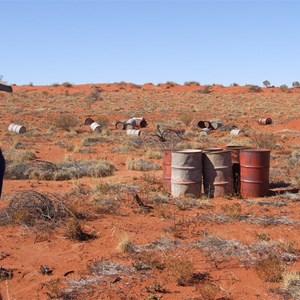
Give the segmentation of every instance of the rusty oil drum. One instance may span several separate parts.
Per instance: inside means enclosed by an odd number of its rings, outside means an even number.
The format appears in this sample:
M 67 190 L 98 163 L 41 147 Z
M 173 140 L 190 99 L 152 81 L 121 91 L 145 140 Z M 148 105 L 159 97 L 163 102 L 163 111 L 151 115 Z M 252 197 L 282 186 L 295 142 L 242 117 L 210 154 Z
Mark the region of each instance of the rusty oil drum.
M 232 164 L 233 180 L 234 189 L 234 193 L 238 196 L 240 195 L 240 151 L 246 149 L 251 149 L 251 147 L 243 146 L 228 145 L 227 147 L 226 145 L 226 149 L 231 151 Z
M 273 122 L 271 118 L 259 118 L 258 120 L 258 124 L 261 125 L 271 125 Z
M 210 127 L 210 123 L 209 121 L 205 121 L 197 119 L 198 120 L 194 120 L 191 122 L 191 126 L 194 127 L 198 127 L 202 129 L 204 128 L 208 128 Z
M 269 191 L 269 179 L 270 157 L 270 149 L 245 149 L 240 151 L 240 166 L 241 170 L 240 179 L 240 192 L 242 197 L 263 197 L 268 195 Z
M 207 197 L 212 198 L 220 196 L 220 197 L 229 196 L 233 195 L 233 183 L 232 166 L 231 151 L 222 150 L 224 151 L 209 151 L 203 152 L 203 181 L 204 193 Z
M 163 186 L 165 190 L 171 193 L 171 150 L 163 150 Z

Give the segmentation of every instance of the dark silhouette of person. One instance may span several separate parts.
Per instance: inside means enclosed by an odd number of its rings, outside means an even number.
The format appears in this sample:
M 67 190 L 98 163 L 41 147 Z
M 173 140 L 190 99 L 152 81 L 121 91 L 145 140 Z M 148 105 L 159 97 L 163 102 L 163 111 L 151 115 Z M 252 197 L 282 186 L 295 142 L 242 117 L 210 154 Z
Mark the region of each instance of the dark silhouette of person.
M 5 171 L 6 164 L 5 159 L 2 153 L 1 148 L 0 149 L 0 198 L 1 198 L 3 183 L 3 182 Z M 9 93 L 13 92 L 12 87 L 4 84 L 0 83 L 0 91 L 9 92 Z

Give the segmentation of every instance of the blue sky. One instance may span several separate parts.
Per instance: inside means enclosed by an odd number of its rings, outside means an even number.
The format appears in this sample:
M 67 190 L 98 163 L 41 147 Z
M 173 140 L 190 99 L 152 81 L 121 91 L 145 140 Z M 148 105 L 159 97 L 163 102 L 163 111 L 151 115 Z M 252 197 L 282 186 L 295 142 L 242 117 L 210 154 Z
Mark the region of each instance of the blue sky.
M 74 1 L 68 0 L 54 1 L 0 0 L 1 39 L 0 44 L 0 74 L 6 82 L 19 84 L 50 85 L 54 83 L 70 82 L 74 84 L 89 83 L 104 83 L 124 81 L 139 84 L 150 82 L 155 84 L 170 81 L 182 84 L 186 81 L 197 81 L 201 84 L 218 84 L 229 85 L 235 82 L 241 85 L 250 84 L 262 85 L 263 80 L 269 80 L 272 85 L 278 86 L 284 84 L 291 86 L 293 81 L 300 81 L 300 40 L 299 36 L 300 22 L 300 1 L 253 1 L 249 0 L 231 1 L 172 0 L 98 1 Z

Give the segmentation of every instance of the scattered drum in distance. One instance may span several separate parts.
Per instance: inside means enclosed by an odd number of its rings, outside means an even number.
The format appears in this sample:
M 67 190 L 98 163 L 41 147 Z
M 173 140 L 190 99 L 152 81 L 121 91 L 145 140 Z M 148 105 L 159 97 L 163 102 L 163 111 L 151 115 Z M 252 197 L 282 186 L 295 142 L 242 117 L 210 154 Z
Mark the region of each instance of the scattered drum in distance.
M 8 131 L 20 134 L 22 134 L 26 132 L 26 128 L 24 126 L 13 123 L 11 123 L 8 127 Z

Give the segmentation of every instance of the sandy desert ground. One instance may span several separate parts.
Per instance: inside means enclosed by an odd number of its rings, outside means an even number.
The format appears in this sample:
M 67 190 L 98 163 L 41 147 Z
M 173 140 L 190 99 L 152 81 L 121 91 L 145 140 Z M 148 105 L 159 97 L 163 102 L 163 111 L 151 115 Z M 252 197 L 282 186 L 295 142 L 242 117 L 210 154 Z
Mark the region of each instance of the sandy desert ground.
M 0 290 L 2 299 L 154 299 L 255 300 L 300 299 L 299 225 L 300 181 L 300 89 L 274 87 L 257 89 L 250 86 L 236 86 L 224 87 L 220 85 L 202 86 L 193 82 L 180 85 L 171 82 L 155 85 L 150 83 L 142 85 L 121 82 L 112 84 L 71 85 L 67 83 L 48 86 L 14 86 L 12 94 L 0 92 L 1 117 L 0 121 L 1 147 L 7 162 L 3 191 L 0 203 Z M 178 149 L 212 147 L 225 148 L 228 144 L 271 149 L 270 182 L 270 195 L 261 198 L 221 197 L 210 199 L 204 196 L 197 198 L 183 197 L 175 199 L 163 188 L 163 148 Z M 117 130 L 113 124 L 118 120 L 126 120 L 133 117 L 144 117 L 149 125 L 142 129 L 141 137 L 127 136 L 125 130 Z M 201 135 L 200 128 L 190 127 L 190 121 L 220 119 L 224 125 L 208 135 Z M 164 143 L 155 137 L 157 126 L 185 130 L 182 140 L 173 135 Z M 94 119 L 102 128 L 101 132 L 93 132 L 85 122 L 88 117 Z M 26 132 L 22 134 L 7 131 L 10 123 L 26 126 Z M 230 131 L 234 126 L 245 131 L 245 135 L 231 136 Z M 272 118 L 272 125 L 259 125 L 257 120 L 262 117 Z M 145 205 L 139 205 L 135 198 L 136 193 Z

